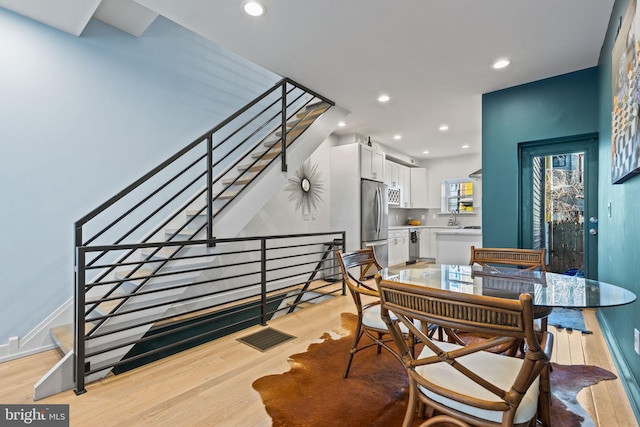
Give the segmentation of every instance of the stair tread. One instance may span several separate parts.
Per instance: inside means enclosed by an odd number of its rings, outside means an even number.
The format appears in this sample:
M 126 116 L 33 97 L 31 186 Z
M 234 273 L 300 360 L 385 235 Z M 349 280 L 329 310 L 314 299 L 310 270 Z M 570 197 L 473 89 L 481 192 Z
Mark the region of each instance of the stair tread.
M 154 270 L 150 269 L 141 268 L 137 270 L 129 277 L 129 279 L 133 279 L 144 278 L 152 274 Z M 129 275 L 129 273 L 133 270 L 117 270 L 115 273 L 116 278 L 121 279 L 122 279 Z
M 282 151 L 280 147 L 275 147 L 268 150 L 263 151 L 254 153 L 252 154 L 252 158 L 271 159 L 280 155 Z
M 165 259 L 170 257 L 181 249 L 178 247 L 166 247 L 159 250 L 156 248 L 145 248 L 141 250 L 142 254 L 146 257 L 151 255 L 151 258 L 158 258 Z
M 251 182 L 253 178 L 253 176 L 244 176 L 246 177 L 241 177 L 236 180 L 236 178 L 235 177 L 231 178 L 226 178 L 222 180 L 223 185 L 245 185 Z
M 240 192 L 236 191 L 226 191 L 219 196 L 220 199 L 230 199 L 235 197 Z
M 62 352 L 65 354 L 72 350 L 74 347 L 74 328 L 73 324 L 67 324 L 51 328 L 50 333 L 52 338 Z
M 307 127 L 297 127 L 287 131 L 287 137 L 296 136 L 302 133 L 306 128 Z M 275 135 L 279 137 L 282 136 L 282 132 L 281 131 L 277 131 L 276 130 Z
M 281 144 L 281 138 L 279 138 L 277 139 L 269 140 L 264 142 L 263 145 L 266 147 L 272 147 L 277 144 Z
M 253 167 L 250 163 L 248 164 L 242 164 L 238 166 L 239 171 L 244 171 L 249 170 L 247 171 L 253 172 L 260 171 L 267 167 L 269 163 L 268 161 L 260 161 L 253 165 Z

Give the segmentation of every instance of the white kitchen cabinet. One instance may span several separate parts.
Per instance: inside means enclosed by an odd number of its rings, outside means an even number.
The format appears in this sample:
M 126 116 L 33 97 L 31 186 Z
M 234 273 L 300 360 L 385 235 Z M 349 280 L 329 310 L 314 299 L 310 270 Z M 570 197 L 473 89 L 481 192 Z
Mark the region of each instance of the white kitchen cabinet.
M 385 163 L 385 178 L 384 182 L 390 187 L 400 187 L 400 177 L 399 175 L 400 165 L 392 161 L 386 160 Z
M 410 168 L 406 166 L 400 166 L 399 174 L 400 176 L 401 200 L 401 206 L 407 208 L 411 207 L 411 179 Z
M 426 209 L 428 200 L 427 195 L 427 170 L 424 168 L 409 168 L 410 172 L 410 202 L 409 207 L 414 208 L 421 208 Z
M 379 152 L 372 147 L 359 144 L 360 152 L 360 166 L 361 178 L 373 180 L 382 182 L 384 179 L 384 163 L 385 157 L 384 153 Z
M 390 230 L 388 237 L 389 247 L 388 254 L 388 265 L 394 265 L 408 262 L 409 256 L 409 229 L 401 229 L 399 230 Z

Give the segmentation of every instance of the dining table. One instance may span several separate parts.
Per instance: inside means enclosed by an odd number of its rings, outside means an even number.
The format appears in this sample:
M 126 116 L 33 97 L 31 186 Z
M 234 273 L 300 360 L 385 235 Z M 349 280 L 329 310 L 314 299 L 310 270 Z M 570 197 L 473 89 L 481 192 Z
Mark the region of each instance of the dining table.
M 559 273 L 503 267 L 467 265 L 433 264 L 424 268 L 382 269 L 379 273 L 383 279 L 405 283 L 436 288 L 453 292 L 517 299 L 521 293 L 530 293 L 533 297 L 534 307 L 537 313 L 536 318 L 548 315 L 553 308 L 594 308 L 618 306 L 633 303 L 636 299 L 636 295 L 623 287 L 597 280 Z

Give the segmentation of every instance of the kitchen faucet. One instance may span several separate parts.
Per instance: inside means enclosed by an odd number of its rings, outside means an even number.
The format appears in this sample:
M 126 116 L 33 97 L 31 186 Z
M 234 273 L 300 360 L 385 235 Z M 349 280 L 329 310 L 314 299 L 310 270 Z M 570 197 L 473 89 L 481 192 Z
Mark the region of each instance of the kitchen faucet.
M 453 210 L 452 212 L 451 210 L 451 215 L 449 220 L 448 222 L 448 226 L 456 226 L 458 225 L 457 216 L 456 216 L 458 211 L 457 210 Z

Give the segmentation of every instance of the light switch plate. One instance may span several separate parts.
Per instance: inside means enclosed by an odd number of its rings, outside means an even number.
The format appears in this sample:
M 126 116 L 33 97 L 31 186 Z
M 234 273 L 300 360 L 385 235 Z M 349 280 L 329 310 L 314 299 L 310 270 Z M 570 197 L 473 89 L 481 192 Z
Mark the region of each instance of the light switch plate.
M 640 331 L 636 328 L 634 328 L 634 348 L 637 354 L 640 355 Z

